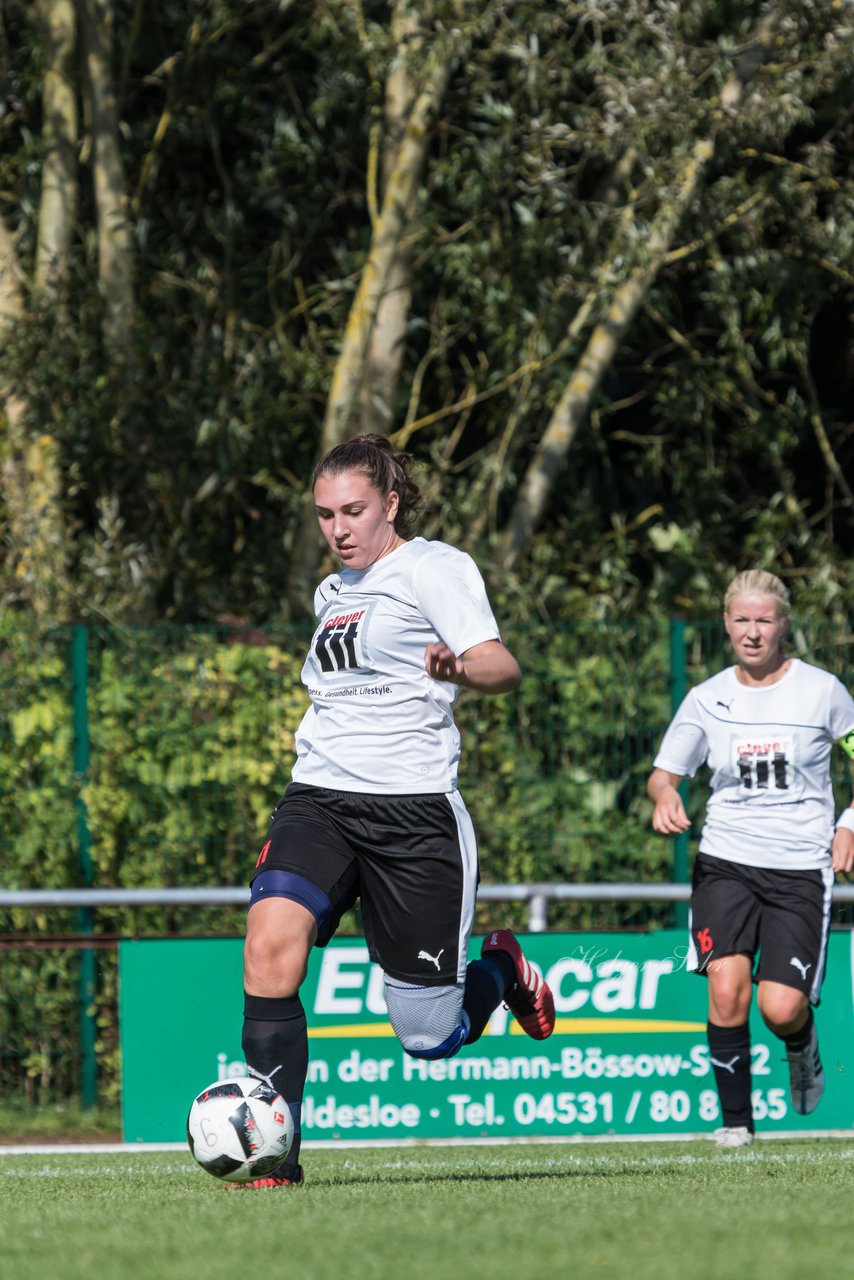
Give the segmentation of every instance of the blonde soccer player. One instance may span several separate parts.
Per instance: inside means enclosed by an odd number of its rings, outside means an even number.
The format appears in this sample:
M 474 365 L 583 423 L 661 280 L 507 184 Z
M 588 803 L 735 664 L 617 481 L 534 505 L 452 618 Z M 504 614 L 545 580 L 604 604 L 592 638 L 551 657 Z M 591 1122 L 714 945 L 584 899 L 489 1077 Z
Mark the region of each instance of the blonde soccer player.
M 666 731 L 646 788 L 654 804 L 652 825 L 661 834 L 677 835 L 691 827 L 677 785 L 705 764 L 711 769 L 710 790 L 692 881 L 689 966 L 708 980 L 708 1045 L 722 1112 L 722 1124 L 714 1134 L 718 1147 L 743 1147 L 754 1141 L 751 1093 L 749 1012 L 755 984 L 759 1011 L 769 1029 L 784 1042 L 789 1068 L 792 1106 L 798 1114 L 811 1114 L 822 1097 L 824 1081 L 813 1009 L 818 1004 L 824 974 L 834 872 L 848 872 L 854 867 L 854 807 L 844 809 L 835 824 L 829 762 L 835 742 L 854 759 L 854 699 L 835 676 L 788 653 L 785 645 L 790 613 L 788 593 L 780 578 L 756 569 L 735 576 L 725 592 L 724 623 L 736 662 L 691 690 Z

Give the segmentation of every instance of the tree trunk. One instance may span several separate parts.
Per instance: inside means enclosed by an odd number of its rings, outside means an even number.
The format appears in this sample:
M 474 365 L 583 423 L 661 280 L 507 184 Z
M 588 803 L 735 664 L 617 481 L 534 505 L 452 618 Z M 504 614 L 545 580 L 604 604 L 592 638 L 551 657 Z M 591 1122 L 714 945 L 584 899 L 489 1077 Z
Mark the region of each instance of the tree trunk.
M 26 428 L 26 401 L 20 393 L 3 379 L 0 371 L 0 426 L 5 427 L 4 457 L 0 479 L 9 549 L 7 597 L 27 603 L 40 623 L 63 621 L 66 547 L 61 498 L 62 492 L 55 439 L 47 433 L 28 440 Z M 25 318 L 21 278 L 14 239 L 0 221 L 0 351 L 12 328 L 20 325 Z
M 371 331 L 360 394 L 360 425 L 363 432 L 387 433 L 393 420 L 393 408 L 402 366 L 406 328 L 411 303 L 412 257 L 410 241 L 405 231 L 411 227 L 417 195 L 416 189 L 406 210 L 405 229 L 389 268 L 386 287 L 379 301 L 375 322 Z M 417 97 L 418 85 L 411 64 L 411 57 L 423 46 L 424 32 L 418 9 L 410 0 L 398 0 L 391 21 L 397 52 L 386 81 L 384 120 L 383 191 L 387 188 L 398 162 L 407 124 Z
M 443 39 L 429 57 L 424 86 L 412 107 L 396 163 L 388 178 L 381 211 L 375 223 L 367 259 L 347 322 L 341 350 L 334 371 L 321 433 L 319 456 L 347 439 L 363 378 L 369 343 L 381 300 L 388 286 L 389 273 L 399 254 L 401 240 L 407 229 L 407 214 L 421 178 L 429 140 L 429 124 L 444 96 L 451 74 L 454 59 L 453 48 Z M 319 563 L 320 543 L 313 507 L 309 500 L 297 535 L 287 598 L 292 607 L 304 606 Z
M 94 184 L 97 219 L 98 274 L 105 307 L 104 339 L 107 352 L 113 362 L 118 365 L 129 351 L 134 311 L 133 276 L 133 247 L 124 177 L 119 146 L 118 114 L 113 86 L 111 59 L 114 18 L 111 0 L 80 0 L 81 28 L 91 115 Z
M 346 438 L 363 370 L 367 350 L 380 301 L 386 289 L 389 271 L 396 259 L 406 227 L 406 214 L 421 178 L 429 140 L 429 124 L 445 93 L 452 69 L 452 56 L 444 44 L 431 56 L 425 86 L 414 103 L 395 166 L 389 175 L 380 215 L 374 228 L 368 256 L 347 322 L 341 351 L 334 372 L 322 430 L 321 455 Z
M 61 295 L 69 273 L 69 253 L 73 231 L 77 194 L 77 165 L 78 119 L 75 75 L 76 24 L 74 0 L 38 0 L 38 11 L 42 29 L 45 66 L 43 85 L 43 119 L 42 136 L 44 155 L 34 282 L 37 292 L 49 291 Z
M 765 19 L 722 90 L 709 136 L 695 142 L 671 200 L 664 200 L 646 241 L 646 259 L 615 292 L 604 319 L 596 325 L 541 438 L 519 490 L 501 548 L 502 567 L 510 568 L 540 523 L 547 507 L 553 485 L 566 464 L 567 455 L 597 390 L 665 258 L 679 224 L 695 194 L 701 175 L 714 153 L 716 131 L 728 112 L 738 109 L 746 85 L 754 77 L 768 53 L 775 28 L 773 19 Z
M 0 220 L 0 342 L 6 338 L 10 330 L 21 324 L 24 318 L 24 307 L 20 271 L 14 239 L 4 223 Z M 10 454 L 18 446 L 25 408 L 24 400 L 3 380 L 4 361 L 0 361 L 0 400 L 5 418 L 6 433 Z

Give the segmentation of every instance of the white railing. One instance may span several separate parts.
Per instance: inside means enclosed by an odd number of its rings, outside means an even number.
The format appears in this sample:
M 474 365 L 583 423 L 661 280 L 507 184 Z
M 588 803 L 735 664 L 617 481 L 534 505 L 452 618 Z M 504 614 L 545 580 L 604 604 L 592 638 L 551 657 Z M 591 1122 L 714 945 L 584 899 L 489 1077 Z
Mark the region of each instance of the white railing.
M 548 904 L 552 901 L 579 901 L 688 902 L 691 889 L 689 884 L 645 882 L 641 883 L 540 883 L 494 885 L 480 885 L 477 896 L 482 901 L 511 901 L 528 903 L 528 932 L 541 932 L 548 928 Z M 0 908 L 28 908 L 172 905 L 187 904 L 210 905 L 242 905 L 248 901 L 249 889 L 244 887 L 156 888 L 0 890 Z M 835 903 L 854 903 L 854 885 L 839 885 L 834 888 L 833 899 Z

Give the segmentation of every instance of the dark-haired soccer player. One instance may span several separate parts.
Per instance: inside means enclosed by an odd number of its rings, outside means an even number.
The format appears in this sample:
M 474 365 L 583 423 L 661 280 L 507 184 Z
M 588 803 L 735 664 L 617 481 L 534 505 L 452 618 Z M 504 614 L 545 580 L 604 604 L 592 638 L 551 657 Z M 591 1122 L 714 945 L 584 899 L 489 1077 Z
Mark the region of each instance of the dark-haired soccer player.
M 459 686 L 494 695 L 518 688 L 521 673 L 515 659 L 501 641 L 481 576 L 470 557 L 449 545 L 411 536 L 420 498 L 408 454 L 394 453 L 384 437 L 361 435 L 331 451 L 317 466 L 312 486 L 320 529 L 341 567 L 322 581 L 315 594 L 317 626 L 302 673 L 311 703 L 299 729 L 293 779 L 274 813 L 253 877 L 245 949 L 244 1053 L 250 1074 L 271 1082 L 291 1107 L 298 1135 L 287 1160 L 273 1176 L 246 1185 L 253 1188 L 291 1186 L 304 1180 L 299 1160 L 300 1107 L 308 1062 L 306 1019 L 299 995 L 311 947 L 328 943 L 344 913 L 360 898 L 368 951 L 384 972 L 386 1002 L 392 1027 L 407 1053 L 425 1059 L 450 1057 L 479 1038 L 491 1013 L 503 1001 L 528 1034 L 539 1040 L 551 1034 L 555 1018 L 552 994 L 508 930 L 493 931 L 482 944 L 481 959 L 466 964 L 478 875 L 474 830 L 456 784 L 460 742 L 452 711 Z

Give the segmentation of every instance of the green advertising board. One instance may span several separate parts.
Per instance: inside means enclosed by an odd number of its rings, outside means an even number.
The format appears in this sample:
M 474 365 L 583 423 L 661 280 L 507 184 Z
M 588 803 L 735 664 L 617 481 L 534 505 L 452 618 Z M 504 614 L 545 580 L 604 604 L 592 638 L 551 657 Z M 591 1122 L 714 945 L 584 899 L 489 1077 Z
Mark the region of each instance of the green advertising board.
M 544 972 L 555 995 L 557 1021 L 554 1034 L 545 1042 L 529 1040 L 502 1007 L 495 1013 L 482 1039 L 451 1059 L 431 1062 L 409 1058 L 396 1041 L 386 1018 L 381 973 L 370 963 L 363 940 L 343 938 L 314 953 L 302 995 L 309 1023 L 310 1066 L 303 1111 L 303 1139 L 315 1142 L 404 1139 L 559 1138 L 592 1135 L 671 1135 L 709 1131 L 721 1123 L 705 1035 L 705 981 L 685 971 L 685 934 L 679 930 L 646 934 L 535 934 L 523 939 L 527 956 Z M 127 941 L 120 945 L 120 1018 L 123 1067 L 123 1126 L 126 1141 L 180 1142 L 191 1099 L 213 1080 L 246 1073 L 240 1046 L 242 1015 L 240 940 Z M 819 1110 L 805 1118 L 792 1111 L 783 1048 L 753 1011 L 753 1105 L 758 1130 L 849 1129 L 854 1125 L 854 1010 L 852 1006 L 852 935 L 848 931 L 831 934 L 828 973 L 817 1018 L 827 1085 Z

